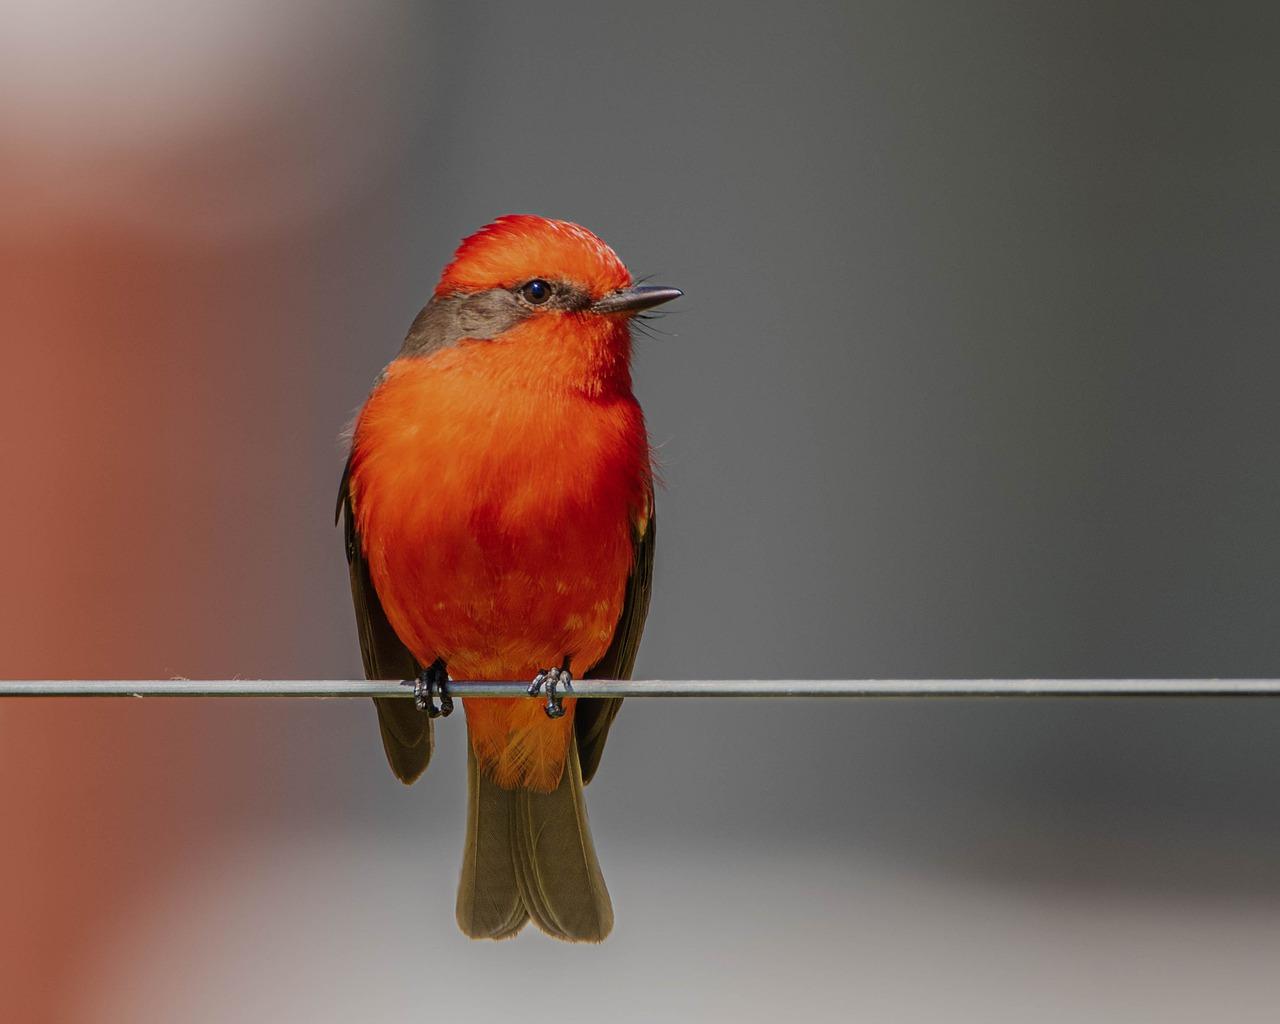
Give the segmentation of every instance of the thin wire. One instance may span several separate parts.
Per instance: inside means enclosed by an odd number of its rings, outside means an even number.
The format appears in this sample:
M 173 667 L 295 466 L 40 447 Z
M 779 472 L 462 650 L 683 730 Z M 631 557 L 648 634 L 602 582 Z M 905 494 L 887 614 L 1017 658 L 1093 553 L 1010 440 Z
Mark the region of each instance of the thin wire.
M 704 698 L 1069 698 L 1280 697 L 1280 679 L 1025 679 L 779 680 L 613 680 L 576 679 L 564 696 L 647 698 L 659 697 Z M 0 680 L 0 697 L 295 697 L 312 698 L 411 697 L 411 684 L 392 681 L 340 680 L 169 680 Z M 451 681 L 448 691 L 458 697 L 528 697 L 526 681 Z

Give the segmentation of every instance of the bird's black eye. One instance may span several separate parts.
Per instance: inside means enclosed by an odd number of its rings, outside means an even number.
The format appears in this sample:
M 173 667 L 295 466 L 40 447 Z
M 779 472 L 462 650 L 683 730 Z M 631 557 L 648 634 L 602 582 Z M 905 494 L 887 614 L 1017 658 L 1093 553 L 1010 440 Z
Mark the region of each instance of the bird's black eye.
M 533 279 L 521 287 L 520 293 L 530 304 L 543 304 L 551 297 L 552 288 L 547 281 L 540 279 Z

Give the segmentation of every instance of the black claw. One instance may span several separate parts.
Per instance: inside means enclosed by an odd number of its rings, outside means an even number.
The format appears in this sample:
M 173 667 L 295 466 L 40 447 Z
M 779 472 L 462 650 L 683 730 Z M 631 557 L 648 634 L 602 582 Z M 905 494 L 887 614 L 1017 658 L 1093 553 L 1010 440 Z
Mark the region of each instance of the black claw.
M 544 707 L 545 715 L 553 719 L 562 717 L 566 712 L 557 690 L 557 686 L 563 686 L 566 692 L 572 692 L 572 676 L 566 664 L 565 668 L 552 668 L 541 671 L 537 674 L 528 689 L 529 695 L 534 696 L 545 689 L 547 698 Z
M 429 718 L 446 717 L 453 712 L 453 700 L 447 689 L 448 675 L 443 661 L 438 659 L 420 672 L 414 686 L 414 698 L 416 707 L 427 714 Z M 441 698 L 438 706 L 435 699 L 437 694 Z

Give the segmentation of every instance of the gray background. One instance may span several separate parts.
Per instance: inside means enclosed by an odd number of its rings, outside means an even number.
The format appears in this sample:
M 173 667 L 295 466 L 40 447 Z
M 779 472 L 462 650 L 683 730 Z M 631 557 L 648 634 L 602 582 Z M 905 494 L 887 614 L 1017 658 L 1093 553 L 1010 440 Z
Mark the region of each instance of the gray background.
M 360 667 L 332 501 L 342 458 L 335 437 L 397 345 L 459 238 L 502 212 L 533 212 L 582 222 L 613 244 L 633 271 L 688 293 L 636 348 L 636 386 L 662 459 L 657 585 L 637 673 L 643 677 L 1219 676 L 1280 674 L 1280 431 L 1276 416 L 1280 30 L 1270 5 L 895 3 L 824 5 L 368 5 L 369 40 L 355 56 L 299 58 L 324 84 L 296 144 L 300 182 L 358 156 L 326 199 L 262 229 L 231 228 L 239 201 L 210 172 L 201 222 L 209 251 L 263 268 L 250 282 L 230 275 L 193 310 L 246 302 L 218 347 L 219 377 L 192 373 L 192 392 L 221 389 L 205 421 L 231 455 L 202 474 L 222 502 L 173 550 L 193 552 L 191 585 L 231 599 L 192 610 L 170 653 L 128 662 L 135 674 L 351 677 Z M 1178 1020 L 1270 1018 L 1280 926 L 1280 705 L 1204 702 L 817 703 L 633 702 L 624 709 L 588 804 L 619 924 L 603 948 L 565 948 L 531 933 L 501 946 L 469 944 L 454 932 L 452 904 L 463 822 L 464 728 L 449 720 L 429 776 L 406 791 L 385 770 L 371 708 L 362 703 L 164 706 L 163 722 L 201 735 L 198 762 L 241 766 L 202 812 L 213 822 L 93 936 L 68 1019 L 569 1019 Z M 250 155 L 280 135 L 283 116 L 235 140 Z M 182 403 L 155 416 L 184 423 Z

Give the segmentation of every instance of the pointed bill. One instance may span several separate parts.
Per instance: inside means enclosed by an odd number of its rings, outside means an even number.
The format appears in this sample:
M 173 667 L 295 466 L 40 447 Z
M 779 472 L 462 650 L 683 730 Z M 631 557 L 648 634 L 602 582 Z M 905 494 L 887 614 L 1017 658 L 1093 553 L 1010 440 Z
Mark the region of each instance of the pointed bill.
M 684 294 L 680 289 L 663 286 L 637 286 L 617 291 L 604 296 L 589 307 L 590 311 L 603 314 L 624 313 L 630 314 L 645 310 L 680 297 Z

